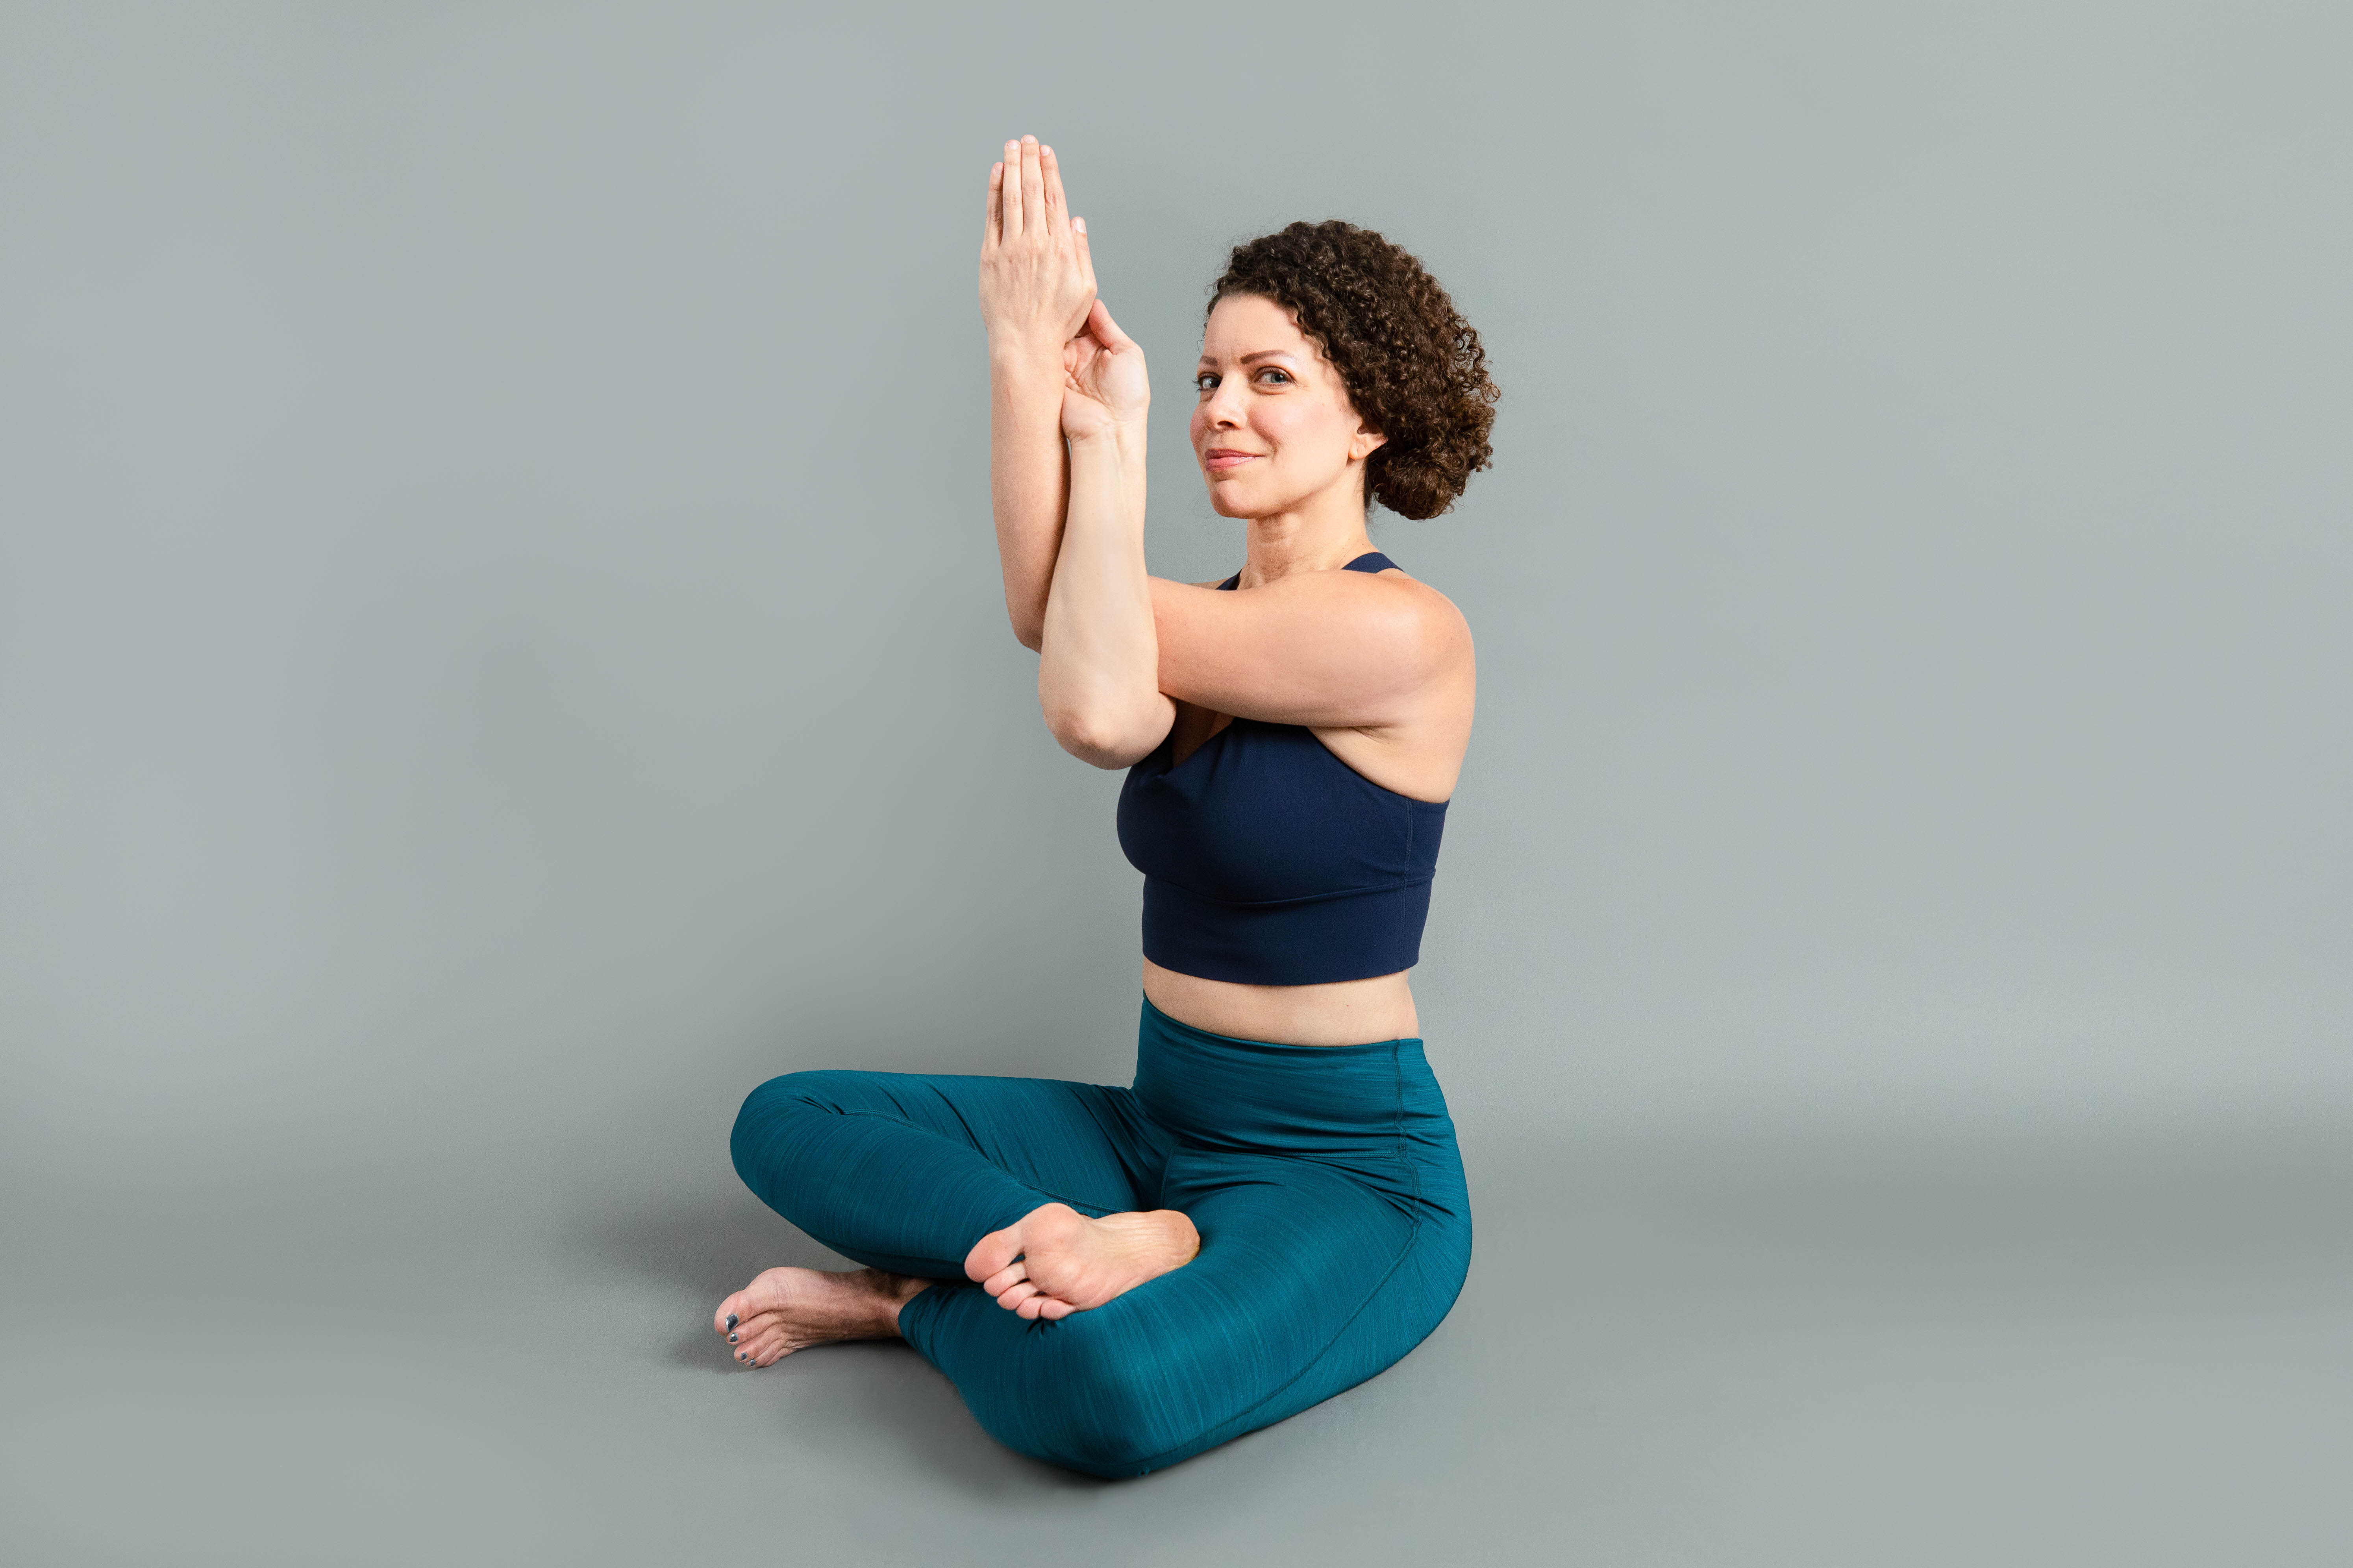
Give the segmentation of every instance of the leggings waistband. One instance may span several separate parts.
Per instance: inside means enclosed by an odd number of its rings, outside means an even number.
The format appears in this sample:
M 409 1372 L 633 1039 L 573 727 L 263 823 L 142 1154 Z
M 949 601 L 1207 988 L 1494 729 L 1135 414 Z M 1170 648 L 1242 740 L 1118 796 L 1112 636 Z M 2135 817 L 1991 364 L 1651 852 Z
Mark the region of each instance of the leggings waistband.
M 1345 1155 L 1363 1149 L 1368 1140 L 1451 1138 L 1451 1124 L 1419 1037 L 1335 1047 L 1307 1047 L 1242 1039 L 1210 1033 L 1170 1017 L 1145 1000 L 1142 1008 L 1134 1091 L 1145 1114 L 1187 1142 L 1288 1153 Z

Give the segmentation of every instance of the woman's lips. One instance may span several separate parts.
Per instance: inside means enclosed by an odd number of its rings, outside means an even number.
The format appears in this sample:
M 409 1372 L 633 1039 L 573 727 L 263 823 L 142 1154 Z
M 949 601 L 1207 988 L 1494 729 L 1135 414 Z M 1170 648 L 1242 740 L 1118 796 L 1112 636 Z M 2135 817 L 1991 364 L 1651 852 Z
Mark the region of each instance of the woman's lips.
M 1212 474 L 1228 472 L 1256 459 L 1259 455 L 1231 450 L 1212 448 L 1203 454 L 1203 466 Z

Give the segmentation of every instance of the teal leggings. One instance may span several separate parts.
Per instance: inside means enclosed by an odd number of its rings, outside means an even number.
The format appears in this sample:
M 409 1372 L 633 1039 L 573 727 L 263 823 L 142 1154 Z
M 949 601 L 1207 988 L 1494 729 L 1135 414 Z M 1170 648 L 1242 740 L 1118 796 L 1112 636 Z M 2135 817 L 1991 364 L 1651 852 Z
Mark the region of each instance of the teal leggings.
M 1145 1003 L 1133 1089 L 1010 1078 L 811 1071 L 770 1079 L 748 1097 L 732 1133 L 733 1161 L 750 1189 L 814 1239 L 868 1266 L 941 1280 L 902 1309 L 900 1328 L 913 1348 L 954 1382 L 979 1424 L 1008 1447 L 1060 1467 L 1103 1477 L 1139 1476 L 1295 1414 L 1387 1369 L 1427 1336 L 1449 1311 L 1469 1267 L 1471 1227 L 1463 1174 L 1442 1096 L 1415 1038 L 1330 1048 L 1285 1046 L 1215 1036 L 1173 1020 Z M 965 1278 L 962 1260 L 977 1239 L 1055 1200 L 1091 1215 L 1173 1207 L 1189 1215 L 1202 1237 L 1197 1258 L 1097 1308 L 1050 1321 L 1021 1320 Z

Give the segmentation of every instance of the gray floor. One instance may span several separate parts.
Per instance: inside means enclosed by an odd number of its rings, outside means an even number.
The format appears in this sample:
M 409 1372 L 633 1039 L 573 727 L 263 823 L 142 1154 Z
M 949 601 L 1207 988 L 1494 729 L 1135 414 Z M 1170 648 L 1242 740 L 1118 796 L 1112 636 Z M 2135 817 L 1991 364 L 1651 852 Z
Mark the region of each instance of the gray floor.
M 2346 5 L 1332 5 L 1263 0 L 1232 18 L 1164 6 L 11 3 L 0 5 L 0 1564 L 1045 1563 L 2041 1565 L 2353 1563 L 2353 114 Z M 1138 883 L 1111 836 L 1117 785 L 1054 749 L 998 605 L 974 272 L 983 170 L 1020 131 L 1058 143 L 1112 304 L 1153 362 L 1152 567 L 1214 581 L 1242 559 L 1181 456 L 1204 290 L 1233 242 L 1303 216 L 1368 224 L 1427 258 L 1495 356 L 1497 460 L 1443 523 L 1375 518 L 1375 540 L 1460 605 L 1479 637 L 1480 710 L 1415 994 L 1472 1163 L 1480 1250 L 1457 1313 L 1405 1364 L 1293 1422 L 1133 1484 L 1081 1481 L 999 1451 L 903 1346 L 837 1347 L 745 1374 L 702 1329 L 717 1294 L 809 1247 L 742 1194 L 723 1154 L 734 1103 L 769 1073 L 826 1066 L 1112 1078 L 1133 1061 Z
M 681 1125 L 592 1163 L 548 1156 L 509 1169 L 461 1146 L 427 1152 L 410 1169 L 356 1172 L 317 1160 L 335 1179 L 212 1184 L 201 1162 L 10 1197 L 0 1554 L 10 1564 L 642 1563 L 856 1550 L 864 1562 L 1853 1563 L 2316 1563 L 2345 1561 L 2353 1357 L 2348 1129 L 2314 1123 L 2183 1134 L 2063 1127 L 1489 1146 L 1472 1138 L 1480 1253 L 1468 1290 L 1442 1331 L 1389 1374 L 1284 1425 L 1144 1480 L 1108 1484 L 1061 1474 L 997 1448 L 942 1379 L 901 1345 L 833 1347 L 756 1373 L 735 1371 L 702 1324 L 713 1299 L 761 1264 L 825 1256 L 739 1190 L 718 1155 Z

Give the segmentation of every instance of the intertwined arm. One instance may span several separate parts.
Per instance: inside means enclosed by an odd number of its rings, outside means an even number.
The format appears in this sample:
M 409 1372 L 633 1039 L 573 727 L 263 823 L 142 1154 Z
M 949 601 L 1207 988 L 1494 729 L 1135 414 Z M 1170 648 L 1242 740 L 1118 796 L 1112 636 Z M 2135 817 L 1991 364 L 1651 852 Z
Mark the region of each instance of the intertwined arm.
M 1050 585 L 1060 543 L 1069 488 L 1069 467 L 1060 420 L 1069 343 L 1081 332 L 1095 297 L 1095 282 L 1082 223 L 1071 217 L 1054 153 L 1030 137 L 1006 143 L 1005 159 L 991 169 L 980 262 L 979 296 L 988 337 L 991 390 L 991 492 L 1008 612 L 1017 638 L 1034 650 L 1040 647 Z

